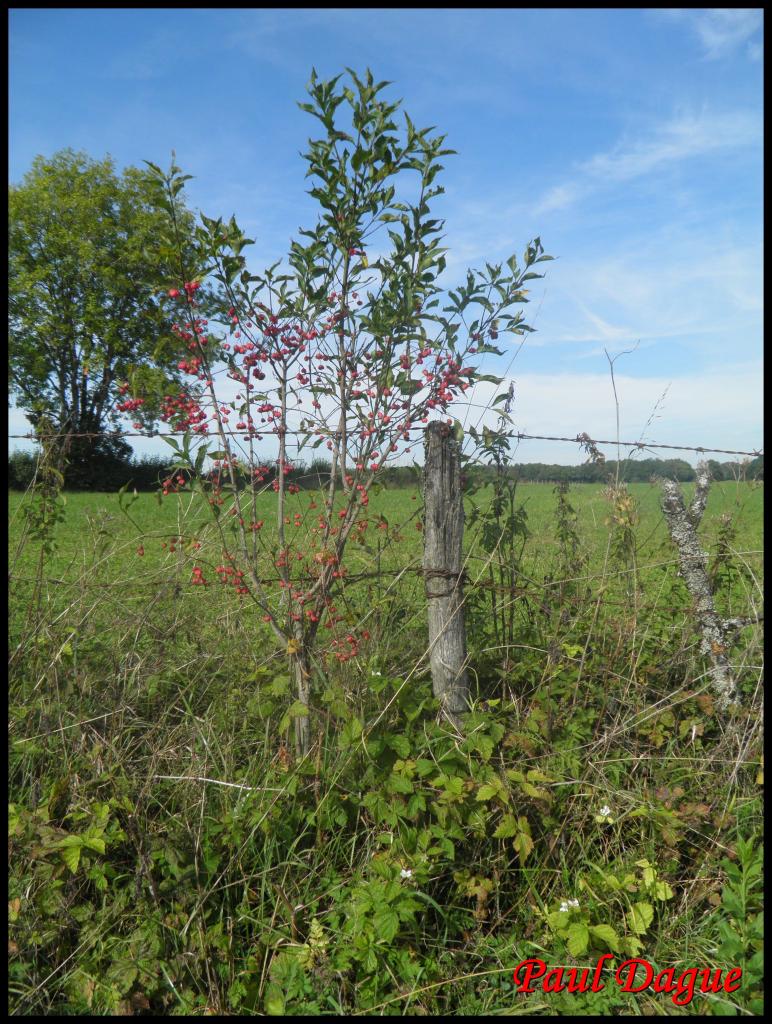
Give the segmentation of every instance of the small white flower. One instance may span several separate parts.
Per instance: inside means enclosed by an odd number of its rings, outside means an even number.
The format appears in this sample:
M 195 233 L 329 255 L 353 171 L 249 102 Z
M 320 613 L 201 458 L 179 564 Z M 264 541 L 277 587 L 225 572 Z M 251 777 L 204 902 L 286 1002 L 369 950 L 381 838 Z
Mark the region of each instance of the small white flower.
M 570 899 L 568 900 L 562 901 L 559 908 L 560 912 L 567 912 L 572 909 L 579 909 L 579 903 L 578 899 Z
M 568 902 L 569 907 L 575 908 L 579 908 L 579 903 L 578 899 L 570 899 Z
M 379 671 L 372 670 L 371 673 L 371 677 L 381 677 L 382 673 Z
M 559 910 L 561 912 L 567 912 L 569 908 L 568 905 L 567 901 L 562 901 L 560 905 Z
M 407 879 L 411 878 L 413 873 L 411 869 L 407 869 L 403 868 L 400 873 L 402 879 Z
M 607 804 L 605 804 L 600 807 L 599 811 L 595 816 L 594 820 L 601 824 L 614 824 L 614 819 L 611 807 Z

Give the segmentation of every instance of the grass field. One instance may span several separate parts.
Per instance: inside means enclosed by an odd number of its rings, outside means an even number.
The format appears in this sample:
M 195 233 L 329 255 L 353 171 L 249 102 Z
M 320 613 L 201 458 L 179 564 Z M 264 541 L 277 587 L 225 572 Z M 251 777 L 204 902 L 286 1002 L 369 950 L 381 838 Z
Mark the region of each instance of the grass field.
M 136 584 L 155 578 L 152 573 L 189 564 L 191 553 L 183 554 L 184 544 L 174 558 L 163 545 L 175 538 L 215 540 L 211 517 L 196 495 L 170 495 L 160 506 L 153 494 L 141 494 L 130 510 L 131 520 L 122 512 L 117 494 L 67 493 L 63 522 L 57 529 L 57 549 L 46 565 L 46 578 L 74 581 L 92 564 L 96 550 L 104 549 L 99 571 Z M 762 582 L 763 487 L 745 484 L 713 483 L 700 535 L 708 552 L 716 543 L 722 516 L 732 516 L 736 550 Z M 370 501 L 371 518 L 385 517 L 396 539 L 382 538 L 384 566 L 391 569 L 421 563 L 423 538 L 416 528 L 423 507 L 417 489 L 383 490 Z M 536 572 L 547 567 L 558 544 L 554 528 L 556 499 L 552 485 L 527 483 L 517 487 L 517 503 L 526 509 L 529 534 L 525 563 Z M 609 535 L 609 502 L 602 487 L 576 484 L 569 495 L 578 517 L 577 527 L 592 568 L 598 571 L 603 568 Z M 660 489 L 650 484 L 633 484 L 628 487 L 638 507 L 637 539 L 639 565 L 675 558 L 660 509 Z M 38 555 L 34 544 L 23 544 L 22 494 L 9 495 L 10 534 L 9 547 L 15 575 L 30 573 Z M 270 549 L 272 518 L 275 514 L 274 495 L 267 492 L 259 497 L 255 517 L 266 520 L 265 543 Z M 319 495 L 304 490 L 286 500 L 291 518 L 296 511 L 313 519 L 307 505 Z M 352 550 L 352 571 L 372 565 L 370 552 Z M 467 519 L 472 503 L 485 508 L 489 487 L 467 502 Z M 466 544 L 471 553 L 475 553 L 475 531 L 467 529 Z M 219 557 L 219 545 L 195 558 Z M 144 562 L 135 557 L 140 542 L 144 549 Z M 687 500 L 693 492 L 693 484 L 682 487 Z
M 292 699 L 284 657 L 250 601 L 218 585 L 191 586 L 194 564 L 212 576 L 223 550 L 206 509 L 195 495 L 139 496 L 125 515 L 115 494 L 68 494 L 49 556 L 27 531 L 23 495 L 10 494 L 10 1010 L 15 1013 L 468 1014 L 757 1014 L 761 1009 L 760 794 L 761 635 L 757 624 L 740 630 L 731 654 L 739 701 L 724 715 L 714 705 L 686 592 L 653 485 L 630 485 L 631 503 L 614 505 L 602 488 L 579 484 L 566 494 L 573 511 L 557 515 L 558 497 L 549 484 L 521 484 L 515 498 L 527 515 L 495 546 L 483 532 L 490 488 L 467 500 L 468 637 L 476 703 L 463 738 L 436 723 L 426 660 L 425 600 L 421 578 L 421 494 L 410 489 L 381 491 L 370 502 L 371 528 L 345 559 L 352 582 L 341 601 L 343 630 L 367 627 L 368 639 L 345 666 L 319 656 L 312 715 L 316 738 L 313 757 L 297 764 L 288 745 Z M 761 616 L 763 485 L 714 483 L 699 534 L 710 559 L 716 606 L 724 617 Z M 590 966 L 605 952 L 649 959 L 657 968 L 744 968 L 740 991 L 700 994 L 680 1005 L 666 992 L 515 993 L 511 970 L 528 956 L 554 964 Z M 290 533 L 303 538 L 314 494 L 303 491 L 289 498 Z M 269 573 L 273 496 L 265 495 L 256 510 Z

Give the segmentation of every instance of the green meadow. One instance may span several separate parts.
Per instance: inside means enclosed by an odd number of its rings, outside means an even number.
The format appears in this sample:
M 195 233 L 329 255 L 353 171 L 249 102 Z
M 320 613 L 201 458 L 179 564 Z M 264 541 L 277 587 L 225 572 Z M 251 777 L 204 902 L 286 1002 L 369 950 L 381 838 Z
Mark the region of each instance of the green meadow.
M 190 561 L 171 557 L 160 545 L 181 534 L 190 539 L 214 535 L 211 514 L 196 494 L 170 495 L 159 504 L 154 494 L 141 493 L 125 514 L 118 494 L 66 493 L 63 520 L 56 532 L 57 546 L 46 571 L 52 576 L 74 579 L 89 564 L 100 536 L 111 540 L 105 564 L 133 579 L 154 568 Z M 736 532 L 736 545 L 756 573 L 762 573 L 763 509 L 763 485 L 720 482 L 712 485 L 701 531 L 707 550 L 715 543 L 722 516 L 731 516 Z M 399 540 L 383 545 L 390 568 L 421 562 L 421 534 L 415 527 L 423 507 L 419 488 L 382 489 L 370 500 L 370 519 L 384 517 Z M 554 527 L 556 498 L 552 484 L 519 483 L 515 501 L 526 510 L 529 535 L 527 558 L 532 565 L 549 563 L 551 551 L 557 546 Z M 609 537 L 609 503 L 602 486 L 583 484 L 571 488 L 569 498 L 578 515 L 578 530 L 595 569 L 602 569 Z M 643 565 L 658 558 L 670 544 L 660 507 L 660 489 L 654 485 L 636 483 L 627 486 L 637 505 L 639 562 Z M 22 509 L 26 498 L 20 493 L 9 494 L 9 549 L 13 559 L 23 537 Z M 317 492 L 303 491 L 287 498 L 287 514 L 294 519 L 296 510 L 304 517 L 314 518 L 308 502 L 321 498 Z M 259 495 L 254 518 L 266 520 L 266 534 L 270 533 L 275 509 L 274 495 L 270 492 Z M 474 504 L 484 509 L 490 498 L 490 486 L 466 501 L 467 519 Z M 20 546 L 18 567 L 33 565 L 37 556 L 33 545 Z M 369 554 L 353 552 L 352 565 L 370 565 Z M 140 540 L 145 548 L 145 563 L 137 563 L 133 556 Z M 467 529 L 466 540 L 470 553 L 475 551 L 475 531 Z M 693 492 L 693 483 L 682 485 L 687 501 Z M 123 500 L 124 507 L 131 498 L 130 492 Z M 672 548 L 667 557 L 676 557 Z
M 656 485 L 633 484 L 619 497 L 596 485 L 575 485 L 561 496 L 548 484 L 518 484 L 509 510 L 492 517 L 490 486 L 466 498 L 467 634 L 474 703 L 462 736 L 438 722 L 427 665 L 420 489 L 383 489 L 370 499 L 368 528 L 347 550 L 348 581 L 339 598 L 340 630 L 363 634 L 356 657 L 340 665 L 330 653 L 334 631 L 322 635 L 314 671 L 312 756 L 299 763 L 292 752 L 292 696 L 286 660 L 252 601 L 216 579 L 225 541 L 236 549 L 227 503 L 216 526 L 201 497 L 68 493 L 47 554 L 29 526 L 27 495 L 9 494 L 10 775 L 9 992 L 14 1014 L 305 1014 L 754 1015 L 761 1011 L 761 625 L 763 484 L 713 483 L 700 531 L 719 614 L 746 619 L 729 652 L 738 696 L 726 713 L 718 710 Z M 591 966 L 603 955 L 644 958 L 661 970 L 743 968 L 740 990 L 654 991 L 516 992 L 512 971 L 534 956 L 550 965 Z M 289 543 L 303 545 L 322 495 L 305 490 L 287 499 Z M 268 492 L 247 517 L 266 521 L 255 542 L 261 574 L 273 573 L 274 495 Z M 209 586 L 192 585 L 192 567 L 201 568 Z

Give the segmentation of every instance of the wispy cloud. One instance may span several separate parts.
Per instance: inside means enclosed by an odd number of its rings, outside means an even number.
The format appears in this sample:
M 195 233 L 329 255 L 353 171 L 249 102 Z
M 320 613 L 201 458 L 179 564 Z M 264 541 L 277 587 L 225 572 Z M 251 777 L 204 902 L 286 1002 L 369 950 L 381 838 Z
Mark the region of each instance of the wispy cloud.
M 579 260 L 562 260 L 550 267 L 550 294 L 537 335 L 528 338 L 529 349 L 558 345 L 571 346 L 571 351 L 561 350 L 563 357 L 573 361 L 631 345 L 640 339 L 640 353 L 635 362 L 647 368 L 659 361 L 670 367 L 688 359 L 697 369 L 720 361 L 728 351 L 738 358 L 759 350 L 762 333 L 762 244 L 756 238 L 740 241 L 732 230 L 714 225 L 700 231 L 668 227 L 643 236 L 626 237 L 622 246 Z
M 763 27 L 763 11 L 759 9 L 725 9 L 719 8 L 693 10 L 676 9 L 665 13 L 670 17 L 687 20 L 702 45 L 704 57 L 709 60 L 715 60 L 732 56 L 746 44 L 745 50 L 748 57 L 754 61 L 761 57 L 761 43 L 753 38 Z
M 571 205 L 579 199 L 584 191 L 580 185 L 576 184 L 565 183 L 551 188 L 538 200 L 534 211 L 536 215 L 540 215 L 563 209 Z
M 763 55 L 763 45 L 759 42 L 750 42 L 747 47 L 747 51 L 749 59 L 755 62 L 760 61 Z
M 639 138 L 624 137 L 610 149 L 577 164 L 572 180 L 550 187 L 536 204 L 536 212 L 541 214 L 566 208 L 603 186 L 622 183 L 648 175 L 684 161 L 761 143 L 762 126 L 760 116 L 744 110 L 718 112 L 705 109 L 699 113 L 680 113 Z
M 665 123 L 649 137 L 636 140 L 624 140 L 607 153 L 599 154 L 580 166 L 580 170 L 593 179 L 621 182 L 647 174 L 661 166 L 706 155 L 724 149 L 733 149 L 760 142 L 762 135 L 762 125 L 759 117 L 746 111 L 735 111 L 722 114 L 705 110 L 700 114 L 686 114 L 678 116 Z
M 594 337 L 606 342 L 628 342 L 634 332 L 630 327 L 624 326 L 615 326 L 593 312 L 582 302 L 577 303 L 586 317 L 595 328 L 596 332 Z

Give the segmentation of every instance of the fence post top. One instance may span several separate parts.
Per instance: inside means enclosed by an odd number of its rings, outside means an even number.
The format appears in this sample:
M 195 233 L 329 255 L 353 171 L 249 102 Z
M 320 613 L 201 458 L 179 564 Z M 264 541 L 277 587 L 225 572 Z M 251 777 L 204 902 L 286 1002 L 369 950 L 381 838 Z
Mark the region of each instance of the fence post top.
M 448 437 L 451 433 L 451 429 L 450 425 L 443 421 L 439 420 L 435 420 L 428 424 L 426 428 L 426 432 L 436 434 L 443 438 Z

